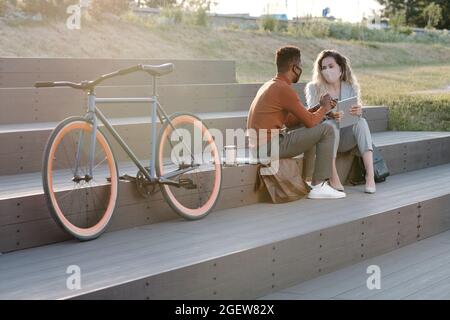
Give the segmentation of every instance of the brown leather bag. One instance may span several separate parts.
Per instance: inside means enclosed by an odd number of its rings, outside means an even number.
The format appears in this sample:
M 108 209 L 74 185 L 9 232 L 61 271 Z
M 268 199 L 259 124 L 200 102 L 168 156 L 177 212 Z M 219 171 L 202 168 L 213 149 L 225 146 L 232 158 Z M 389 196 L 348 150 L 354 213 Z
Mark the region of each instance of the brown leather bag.
M 276 173 L 269 175 L 265 175 L 261 174 L 261 170 L 264 168 L 270 169 L 272 167 L 262 164 L 260 164 L 257 171 L 258 176 L 256 186 L 257 190 L 261 190 L 266 189 L 273 203 L 283 203 L 297 200 L 302 198 L 309 193 L 309 188 L 302 178 L 302 174 L 296 159 L 280 159 L 278 171 Z

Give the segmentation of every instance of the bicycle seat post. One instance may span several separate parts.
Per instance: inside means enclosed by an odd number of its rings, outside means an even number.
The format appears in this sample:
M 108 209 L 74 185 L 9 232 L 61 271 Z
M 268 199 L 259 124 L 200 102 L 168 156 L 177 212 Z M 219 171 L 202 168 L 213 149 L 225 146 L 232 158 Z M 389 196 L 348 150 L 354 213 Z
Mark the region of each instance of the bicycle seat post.
M 157 96 L 156 77 L 157 76 L 153 75 L 153 91 L 152 96 L 153 100 L 152 105 L 151 126 L 151 132 L 152 136 L 151 141 L 151 152 L 150 175 L 152 179 L 156 179 L 155 165 L 156 157 L 156 144 L 157 138 L 156 133 L 156 129 L 157 107 Z
M 157 90 L 156 79 L 157 79 L 155 75 L 153 75 L 153 94 L 152 94 L 155 98 L 157 94 Z

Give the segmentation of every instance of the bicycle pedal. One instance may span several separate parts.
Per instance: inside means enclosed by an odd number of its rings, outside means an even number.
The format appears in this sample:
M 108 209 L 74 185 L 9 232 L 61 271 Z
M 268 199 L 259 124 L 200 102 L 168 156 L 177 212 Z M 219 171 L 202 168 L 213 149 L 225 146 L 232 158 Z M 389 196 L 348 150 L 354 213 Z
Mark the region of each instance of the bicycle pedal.
M 193 183 L 193 181 L 191 179 L 187 178 L 182 178 L 180 179 L 179 180 L 179 186 L 189 190 L 196 189 L 197 187 L 197 185 Z
M 119 180 L 123 181 L 127 181 L 134 182 L 136 181 L 136 178 L 128 175 L 129 174 L 125 174 L 121 176 L 120 175 Z

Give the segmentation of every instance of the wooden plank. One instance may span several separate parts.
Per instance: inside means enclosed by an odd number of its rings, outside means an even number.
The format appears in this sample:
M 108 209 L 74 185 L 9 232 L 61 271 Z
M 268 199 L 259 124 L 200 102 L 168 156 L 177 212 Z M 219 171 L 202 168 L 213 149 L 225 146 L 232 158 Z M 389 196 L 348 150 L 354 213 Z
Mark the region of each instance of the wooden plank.
M 380 291 L 372 292 L 373 294 L 364 296 L 365 299 L 400 299 L 405 298 L 412 294 L 425 290 L 430 286 L 446 280 L 450 277 L 449 266 L 450 268 L 450 256 L 436 257 L 431 261 L 426 262 L 420 265 L 416 265 L 415 268 L 403 270 L 401 273 L 395 273 L 383 278 L 384 285 Z M 351 293 L 347 293 L 346 295 L 338 296 L 339 297 L 344 297 Z
M 450 276 L 445 278 L 444 278 L 425 288 L 419 290 L 412 294 L 402 297 L 402 299 L 413 300 L 450 300 Z
M 6 147 L 0 152 L 0 175 L 7 175 L 20 174 L 40 171 L 42 166 L 42 157 L 44 148 L 51 133 L 50 129 L 21 132 L 12 131 L 5 133 L 0 133 L 0 143 Z M 144 159 L 149 157 L 150 151 L 151 133 L 150 120 L 144 119 L 113 119 L 112 123 L 119 134 L 139 158 Z M 241 128 L 245 121 L 243 118 L 232 118 L 227 114 L 218 114 L 218 118 L 214 118 L 211 114 L 209 119 L 205 120 L 205 124 L 211 129 L 221 132 L 224 138 L 227 129 L 233 130 Z M 113 150 L 118 161 L 124 161 L 129 160 L 127 155 L 108 132 L 106 135 L 110 142 Z M 157 129 L 159 135 L 160 126 L 158 122 Z
M 84 114 L 86 109 L 86 97 L 80 92 L 72 89 L 60 88 L 50 88 L 48 89 L 0 89 L 0 106 L 5 112 L 0 124 L 45 122 L 58 121 L 70 116 Z M 253 92 L 255 85 L 241 85 L 249 89 L 247 95 L 242 96 L 239 90 L 226 88 L 230 86 L 237 89 L 239 85 L 206 85 L 204 91 L 209 89 L 210 93 L 201 95 L 197 93 L 199 86 L 167 86 L 159 88 L 160 102 L 168 114 L 181 110 L 193 112 L 234 111 L 243 110 L 247 111 L 254 96 Z M 150 116 L 150 110 L 149 103 L 129 104 L 124 103 L 111 105 L 98 105 L 107 117 L 111 117 Z M 97 97 L 146 97 L 151 95 L 151 87 L 103 87 L 97 90 Z
M 442 245 L 444 237 L 448 237 L 448 232 L 435 237 L 427 239 L 377 257 L 369 259 L 340 270 L 319 277 L 276 292 L 263 297 L 263 299 L 270 299 L 278 294 L 291 294 L 300 299 L 331 299 L 342 293 L 346 292 L 359 287 L 364 288 L 368 275 L 366 272 L 368 266 L 373 265 L 378 265 L 381 269 L 383 278 L 390 274 L 409 268 L 413 268 L 417 264 L 428 260 L 432 260 L 437 256 L 445 255 L 450 253 L 448 246 Z
M 172 298 L 189 298 L 194 298 L 201 299 L 207 297 L 215 298 L 215 297 L 228 299 L 238 297 L 243 299 L 260 295 L 262 291 L 270 292 L 281 286 L 277 281 L 280 276 L 275 270 L 279 272 L 279 269 L 272 269 L 272 273 L 270 266 L 276 267 L 279 254 L 280 242 L 266 247 L 269 250 L 261 254 L 253 256 L 254 255 L 248 253 L 247 256 L 253 257 L 252 266 L 263 266 L 262 270 L 254 270 L 253 274 L 248 274 L 244 271 L 247 269 L 245 259 L 242 258 L 238 259 L 241 268 L 238 270 L 245 270 L 229 280 L 225 277 L 223 281 L 227 283 L 225 287 L 230 293 L 230 295 L 221 295 L 222 293 L 220 286 L 218 290 L 213 284 L 211 289 L 211 285 L 206 284 L 210 278 L 206 272 L 203 273 L 197 272 L 203 274 L 205 277 L 198 281 L 203 282 L 203 286 L 199 286 L 200 290 L 193 290 L 191 286 L 188 286 L 188 293 L 180 293 L 177 289 L 175 296 L 173 294 L 165 295 L 162 292 L 162 297 L 171 299 Z M 323 266 L 323 261 L 327 259 L 319 259 L 315 264 L 311 256 L 303 256 L 303 264 L 309 264 L 311 269 L 308 271 L 297 266 L 295 274 L 301 274 L 305 277 L 305 270 L 307 275 L 312 276 L 328 271 L 325 269 L 321 269 Z M 299 251 L 291 249 L 294 247 L 303 251 L 298 246 L 293 243 L 291 238 L 289 244 L 289 250 L 290 254 L 286 256 L 292 257 L 294 254 L 296 257 Z M 347 246 L 347 250 L 338 251 L 334 250 L 330 250 L 334 256 L 342 258 L 344 256 L 349 256 L 349 251 L 350 252 Z M 347 236 L 347 235 L 344 231 L 348 231 L 348 229 L 337 230 L 335 226 L 332 230 L 332 232 L 336 232 L 336 235 Z M 244 286 L 240 286 L 236 287 L 236 279 L 244 279 Z M 245 283 L 251 279 L 253 283 L 264 284 L 256 288 L 249 283 Z M 167 276 L 162 283 L 170 282 L 173 277 Z M 303 248 L 309 242 L 302 236 L 302 240 Z M 334 262 L 334 269 L 332 266 L 328 266 L 331 270 L 335 269 L 341 265 Z M 380 233 L 378 239 L 385 240 L 385 235 Z M 309 243 L 309 249 L 317 250 L 314 245 L 311 248 L 311 243 Z M 344 228 L 348 228 L 352 229 L 349 224 L 346 224 Z M 236 270 L 236 268 L 225 268 L 225 270 Z M 323 230 L 321 233 L 320 238 L 327 231 Z M 156 287 L 158 291 L 164 291 L 160 287 Z M 215 275 L 213 279 L 216 281 L 219 277 Z M 213 266 L 220 265 L 220 262 L 214 264 Z M 108 297 L 109 295 L 105 293 L 103 297 Z M 258 261 L 263 258 L 267 261 Z M 262 278 L 261 279 L 257 278 L 255 274 Z M 269 279 L 274 279 L 271 281 L 266 281 Z M 360 223 L 358 220 L 355 225 Z M 219 272 L 218 274 L 223 274 L 223 272 Z M 180 283 L 176 281 L 172 283 Z M 248 292 L 251 287 L 250 294 Z M 269 261 L 272 256 L 272 261 Z M 312 271 L 313 270 L 315 266 L 316 270 Z M 319 253 L 320 256 L 324 255 Z M 172 291 L 173 292 L 173 287 L 171 287 Z M 334 242 L 330 242 L 331 245 Z M 283 254 L 282 257 L 286 257 Z M 233 260 L 232 258 L 227 260 Z M 191 283 L 191 281 L 186 282 Z M 206 288 L 210 290 L 205 290 Z
M 103 74 L 109 73 L 117 70 L 139 64 L 160 64 L 170 62 L 175 63 L 175 69 L 173 73 L 165 76 L 159 80 L 161 84 L 215 83 L 236 83 L 235 61 L 213 60 L 174 60 L 170 59 L 166 60 L 146 59 L 84 59 L 62 58 L 0 58 L 0 87 L 31 87 L 35 81 L 73 81 L 92 80 Z M 107 85 L 116 84 L 125 85 L 134 85 L 138 84 L 151 83 L 151 77 L 142 72 L 108 80 L 103 84 Z
M 18 198 L 11 198 L 0 201 L 0 207 L 2 214 L 0 217 L 0 225 L 15 224 L 49 217 L 44 198 L 42 188 L 38 193 L 27 196 L 22 196 Z M 256 200 L 249 193 L 254 186 L 256 175 L 256 166 L 245 165 L 237 167 L 224 167 L 222 185 L 223 189 L 236 188 L 237 192 L 246 194 L 234 199 L 238 201 L 227 201 L 228 205 L 235 204 L 245 204 Z M 163 199 L 159 191 L 147 200 L 141 197 L 138 193 L 133 183 L 121 182 L 119 196 L 118 205 L 127 205 L 139 202 L 146 203 Z M 35 174 L 33 179 L 38 181 L 36 184 L 41 185 L 39 174 Z M 249 186 L 249 192 L 246 191 L 247 186 Z
M 385 106 L 364 106 L 363 111 L 363 117 L 365 118 L 369 118 L 373 120 L 387 120 L 389 115 L 389 108 Z
M 121 294 L 115 294 L 115 286 L 123 285 L 161 274 L 166 271 L 180 269 L 209 261 L 224 261 L 239 252 L 248 252 L 249 261 L 256 261 L 262 256 L 267 256 L 267 252 L 252 257 L 251 252 L 265 246 L 278 245 L 280 241 L 286 241 L 285 252 L 292 252 L 291 239 L 311 234 L 313 240 L 321 230 L 349 223 L 353 223 L 357 220 L 390 211 L 422 201 L 427 197 L 431 200 L 437 196 L 436 192 L 425 194 L 421 192 L 413 193 L 404 176 L 421 183 L 426 190 L 436 184 L 441 186 L 439 193 L 449 194 L 448 173 L 448 165 L 440 168 L 433 168 L 392 178 L 390 186 L 386 183 L 369 203 L 362 193 L 349 193 L 349 198 L 353 201 L 341 202 L 325 202 L 303 201 L 277 206 L 278 212 L 273 211 L 274 206 L 266 205 L 255 205 L 237 210 L 227 210 L 202 220 L 191 223 L 173 222 L 160 223 L 156 229 L 160 232 L 168 235 L 158 243 L 153 243 L 154 238 L 146 239 L 141 232 L 125 231 L 127 238 L 120 247 L 114 246 L 107 250 L 103 247 L 115 233 L 110 233 L 94 242 L 61 244 L 38 249 L 38 258 L 29 253 L 21 252 L 0 256 L 0 267 L 8 264 L 8 269 L 0 273 L 1 293 L 7 292 L 7 296 L 24 297 L 24 292 L 33 297 L 48 297 L 67 296 L 63 270 L 74 261 L 81 263 L 86 283 L 82 290 L 74 295 L 92 292 L 102 288 L 107 288 L 107 296 L 120 298 Z M 37 264 L 31 262 L 39 258 L 41 272 L 36 272 Z M 360 210 L 359 214 L 347 213 L 355 206 Z M 258 287 L 259 294 L 264 294 L 264 290 L 275 289 L 266 287 Z M 23 276 L 11 278 L 10 272 L 18 272 Z M 409 193 L 408 199 L 402 199 L 399 195 Z M 61 250 L 65 250 L 66 259 L 61 257 Z M 96 259 L 92 259 L 92 252 L 96 253 Z M 356 235 L 359 229 L 343 229 L 342 230 L 355 230 Z M 239 224 L 244 224 L 245 228 L 238 228 Z M 270 223 L 272 230 L 265 229 Z M 283 255 L 285 260 L 293 257 Z M 282 283 L 284 278 L 280 277 L 278 283 Z M 429 179 L 434 176 L 441 177 L 436 179 Z M 258 270 L 258 274 L 264 274 L 262 270 Z M 310 241 L 314 246 L 318 242 Z M 251 230 L 258 233 L 250 234 Z M 234 287 L 235 281 L 229 287 Z M 283 231 L 278 230 L 281 225 Z M 332 244 L 332 238 L 328 243 Z
M 450 228 L 450 196 L 441 196 L 443 197 L 436 198 L 435 201 L 424 201 L 420 203 L 419 207 L 421 218 L 419 224 L 419 234 L 420 238 L 426 238 L 434 235 L 444 231 Z
M 388 124 L 387 120 L 368 120 L 368 123 L 371 134 L 372 133 L 387 131 L 388 129 Z M 369 119 L 371 118 L 367 118 L 365 119 Z
M 252 219 L 256 216 L 261 219 L 257 229 L 248 227 L 248 222 L 227 225 L 227 229 L 232 229 L 250 239 L 256 238 L 258 234 L 264 233 L 264 240 L 268 242 L 275 241 L 280 238 L 280 233 L 284 236 L 293 235 L 299 232 L 309 232 L 318 228 L 324 224 L 335 225 L 350 221 L 365 216 L 356 211 L 348 208 L 347 205 L 351 203 L 352 208 L 366 208 L 374 213 L 380 213 L 389 209 L 390 206 L 385 201 L 392 201 L 396 206 L 405 205 L 409 205 L 417 203 L 411 199 L 424 199 L 438 197 L 446 194 L 446 190 L 442 189 L 438 191 L 428 192 L 423 192 L 426 188 L 418 190 L 416 186 L 411 184 L 411 181 L 416 181 L 419 185 L 424 184 L 428 184 L 428 180 L 432 179 L 435 183 L 444 177 L 440 177 L 436 175 L 432 174 L 432 169 L 421 170 L 420 174 L 426 172 L 429 174 L 423 181 L 414 171 L 411 175 L 402 175 L 398 177 L 392 177 L 387 184 L 380 184 L 376 196 L 370 196 L 371 201 L 367 201 L 367 197 L 360 197 L 357 195 L 363 193 L 356 188 L 349 188 L 347 191 L 347 199 L 340 201 L 333 201 L 333 211 L 329 212 L 329 203 L 310 201 L 301 201 L 302 211 L 297 210 L 289 211 L 289 205 L 277 205 L 275 210 L 271 205 L 263 208 L 258 208 L 258 212 L 245 208 L 246 215 L 244 219 Z M 221 232 L 221 230 L 211 227 L 213 232 Z M 383 201 L 375 201 L 378 197 L 382 197 Z M 408 177 L 412 180 L 407 179 L 403 180 L 402 177 Z M 405 198 L 403 194 L 407 194 L 410 196 Z M 317 212 L 323 212 L 319 216 Z M 308 223 L 305 223 L 305 219 L 308 219 Z M 388 195 L 390 200 L 386 200 Z M 336 212 L 341 212 L 340 216 Z
M 241 252 L 228 259 L 216 259 L 204 262 L 175 271 L 171 271 L 152 277 L 138 281 L 133 285 L 139 288 L 144 288 L 144 292 L 139 290 L 131 292 L 131 299 L 201 299 L 205 297 L 211 297 L 211 299 L 226 299 L 237 298 L 236 293 L 239 292 L 238 297 L 243 299 L 253 297 L 255 293 L 260 291 L 259 287 L 268 287 L 260 273 L 265 273 L 269 275 L 269 268 L 267 263 L 271 259 L 265 254 L 270 252 L 266 246 L 250 252 Z M 85 299 L 111 298 L 110 291 L 107 289 L 98 291 L 83 297 Z M 128 286 L 122 286 L 114 291 L 112 298 L 121 298 L 125 292 L 129 292 Z
M 87 99 L 83 92 L 67 88 L 48 88 L 44 89 L 24 88 L 15 88 L 11 89 L 0 89 L 0 108 L 5 111 L 0 120 L 0 124 L 29 123 L 60 121 L 67 117 L 75 115 L 83 115 L 86 109 Z M 197 85 L 167 85 L 158 87 L 158 95 L 162 106 L 168 114 L 180 111 L 197 112 L 248 111 L 254 97 L 262 84 L 199 84 Z M 99 105 L 100 109 L 109 117 L 150 116 L 150 105 L 146 103 L 131 104 L 124 103 L 111 105 Z M 151 86 L 125 86 L 117 87 L 107 86 L 96 89 L 97 97 L 149 97 L 153 90 Z M 303 84 L 297 84 L 293 86 L 301 95 Z
M 450 161 L 450 152 L 445 151 L 450 143 L 450 137 L 444 137 L 427 140 L 420 139 L 416 142 L 401 143 L 402 139 L 396 139 L 397 132 L 390 132 L 391 143 L 384 138 L 379 150 L 385 160 L 392 175 L 446 163 Z M 51 124 L 42 125 L 50 129 L 41 130 L 37 126 L 31 131 L 23 132 L 11 128 L 6 132 L 0 133 L 0 143 L 5 146 L 0 153 L 0 175 L 7 175 L 29 173 L 41 170 L 43 150 L 51 131 Z M 113 124 L 121 136 L 130 146 L 139 158 L 148 158 L 150 141 L 150 123 L 144 118 L 127 118 L 123 119 L 111 119 Z M 205 119 L 205 124 L 211 129 L 217 129 L 226 137 L 224 133 L 226 129 L 236 130 L 246 126 L 246 121 L 244 117 L 231 118 L 230 113 L 220 114 L 212 115 L 209 119 Z M 113 149 L 119 161 L 125 161 L 129 158 L 122 150 L 114 139 L 110 138 Z M 373 133 L 373 140 L 377 145 L 378 133 Z M 149 133 L 143 136 L 143 132 Z M 406 141 L 411 140 L 406 137 Z
M 290 284 L 304 281 L 336 269 L 346 265 L 360 261 L 368 258 L 379 252 L 384 252 L 389 251 L 401 244 L 397 240 L 397 231 L 401 228 L 396 224 L 399 217 L 396 211 L 370 216 L 365 219 L 356 220 L 348 223 L 325 229 L 315 233 L 313 242 L 303 238 L 301 240 L 304 246 L 309 244 L 309 255 L 305 256 L 297 256 L 301 250 L 302 246 L 290 239 L 290 245 L 287 250 L 291 254 L 290 260 L 294 256 L 298 257 L 295 261 L 300 264 L 295 266 L 291 269 L 292 275 L 286 277 L 285 282 L 277 287 L 286 287 Z M 415 206 L 411 206 L 400 209 L 404 211 L 403 216 L 408 214 L 411 216 L 411 209 Z M 307 272 L 294 273 L 292 270 L 310 270 Z M 418 232 L 413 228 L 414 236 L 410 239 L 416 240 L 415 234 Z M 391 238 L 390 242 L 385 241 L 389 238 Z
M 70 239 L 66 234 L 62 232 L 49 215 L 45 203 L 41 206 L 35 209 L 31 218 L 29 210 L 15 216 L 9 215 L 9 223 L 0 226 L 1 233 L 0 240 L 0 252 L 7 252 L 52 243 L 58 242 Z M 180 217 L 174 213 L 165 200 L 159 199 L 150 202 L 141 200 L 133 203 L 126 204 L 118 202 L 111 224 L 108 228 L 107 232 L 109 232 L 131 228 L 144 225 L 153 224 L 169 220 L 180 219 Z M 254 184 L 249 185 L 242 185 L 238 188 L 223 188 L 220 198 L 215 210 L 221 210 L 253 204 L 259 201 L 259 195 L 254 189 Z M 42 217 L 37 219 L 36 214 Z M 15 217 L 15 223 L 11 223 Z

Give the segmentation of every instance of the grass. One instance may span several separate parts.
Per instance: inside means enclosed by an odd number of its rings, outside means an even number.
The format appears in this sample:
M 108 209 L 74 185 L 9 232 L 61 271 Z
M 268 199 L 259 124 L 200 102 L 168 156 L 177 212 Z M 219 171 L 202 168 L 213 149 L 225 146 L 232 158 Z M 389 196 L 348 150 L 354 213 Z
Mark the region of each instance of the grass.
M 408 131 L 450 131 L 450 94 L 443 94 L 441 95 L 417 96 L 406 96 L 390 97 L 384 100 L 385 104 L 390 106 L 389 123 L 389 130 Z
M 450 86 L 450 64 L 445 65 L 415 66 L 407 66 L 357 69 L 356 73 L 361 84 L 363 102 L 368 105 L 384 105 L 390 107 L 389 130 L 409 131 L 450 131 L 450 92 L 431 92 L 435 89 L 443 89 Z

